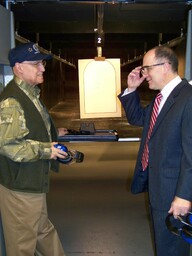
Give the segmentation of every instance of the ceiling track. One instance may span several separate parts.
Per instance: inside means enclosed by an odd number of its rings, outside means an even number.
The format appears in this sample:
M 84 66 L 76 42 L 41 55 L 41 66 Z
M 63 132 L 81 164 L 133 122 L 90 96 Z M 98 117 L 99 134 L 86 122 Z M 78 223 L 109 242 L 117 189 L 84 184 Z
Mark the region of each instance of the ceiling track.
M 65 59 L 62 58 L 58 55 L 53 54 L 52 52 L 43 48 L 39 46 L 38 45 L 38 50 L 39 48 L 40 52 L 47 54 L 52 54 L 53 59 L 55 59 L 65 64 L 74 68 L 76 68 L 76 64 L 75 66 L 74 64 L 70 62 Z M 15 35 L 15 39 L 20 42 L 22 43 L 26 43 L 31 41 L 19 35 L 18 34 L 16 31 Z
M 171 48 L 176 46 L 180 44 L 186 37 L 182 35 L 181 36 L 176 38 L 172 40 L 167 42 L 167 43 L 161 45 L 160 43 L 159 46 L 166 46 L 171 47 Z M 142 60 L 146 52 L 145 51 L 142 55 L 136 56 L 132 59 L 130 59 L 127 61 L 121 64 L 121 67 L 124 67 L 125 66 L 141 60 Z
M 174 47 L 180 44 L 185 38 L 184 34 L 183 36 L 182 34 L 181 36 L 174 39 L 164 44 L 161 45 L 163 46 Z M 121 64 L 121 67 L 123 67 L 127 65 L 131 64 L 140 60 L 142 60 L 146 52 L 145 51 L 142 55 L 136 56 L 132 59 L 130 59 L 127 61 Z M 72 64 L 74 63 L 69 62 L 66 60 L 57 55 L 53 54 L 52 53 L 53 58 L 61 62 L 74 68 L 76 68 L 76 65 Z M 30 41 L 29 40 L 17 34 L 17 31 L 15 34 L 15 39 L 20 42 L 22 43 L 26 43 Z M 51 53 L 50 51 L 43 48 L 39 46 L 38 45 L 39 50 L 44 53 L 46 54 L 50 54 Z

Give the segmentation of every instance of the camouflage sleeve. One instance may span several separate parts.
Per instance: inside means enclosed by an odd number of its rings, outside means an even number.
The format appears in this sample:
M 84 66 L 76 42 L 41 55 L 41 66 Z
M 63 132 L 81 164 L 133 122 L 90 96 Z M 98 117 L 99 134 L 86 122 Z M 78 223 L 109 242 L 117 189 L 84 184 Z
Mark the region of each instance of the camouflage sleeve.
M 8 98 L 0 103 L 0 154 L 4 155 L 17 162 L 30 162 L 35 161 L 39 159 L 50 159 L 51 153 L 51 142 L 46 142 L 48 143 L 37 141 L 24 139 L 24 137 L 30 132 L 26 126 L 26 122 L 23 111 L 20 104 L 13 98 Z

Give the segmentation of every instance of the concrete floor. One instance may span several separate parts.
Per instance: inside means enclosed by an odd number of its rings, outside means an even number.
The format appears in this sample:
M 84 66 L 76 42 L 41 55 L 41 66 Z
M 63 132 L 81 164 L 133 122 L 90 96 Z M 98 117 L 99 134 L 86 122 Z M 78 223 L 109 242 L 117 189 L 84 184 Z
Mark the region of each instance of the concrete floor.
M 114 255 L 119 256 L 151 256 L 153 255 L 147 211 L 145 207 L 146 200 L 144 194 L 135 196 L 129 192 L 129 188 L 139 144 L 138 142 L 78 142 L 73 143 L 64 143 L 68 148 L 75 149 L 85 154 L 84 162 L 77 164 L 67 165 L 61 165 L 60 174 L 51 174 L 51 190 L 48 196 L 48 208 L 50 219 L 55 225 L 57 229 L 67 256 L 81 256 L 96 255 L 110 256 Z

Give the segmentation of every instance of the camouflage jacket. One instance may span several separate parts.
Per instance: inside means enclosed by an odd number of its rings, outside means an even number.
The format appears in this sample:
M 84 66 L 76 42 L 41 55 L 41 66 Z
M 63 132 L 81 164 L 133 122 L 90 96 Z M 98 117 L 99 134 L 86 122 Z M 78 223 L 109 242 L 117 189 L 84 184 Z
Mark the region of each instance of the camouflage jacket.
M 23 83 L 17 84 L 13 79 L 7 86 L 0 96 L 0 183 L 9 188 L 14 190 L 32 192 L 47 192 L 49 185 L 49 177 L 48 172 L 51 161 L 53 170 L 58 171 L 58 166 L 57 161 L 51 160 L 50 162 L 51 150 L 51 144 L 52 138 L 55 142 L 57 138 L 56 130 L 50 117 L 47 111 L 38 99 L 39 95 L 39 89 L 30 86 L 22 82 Z

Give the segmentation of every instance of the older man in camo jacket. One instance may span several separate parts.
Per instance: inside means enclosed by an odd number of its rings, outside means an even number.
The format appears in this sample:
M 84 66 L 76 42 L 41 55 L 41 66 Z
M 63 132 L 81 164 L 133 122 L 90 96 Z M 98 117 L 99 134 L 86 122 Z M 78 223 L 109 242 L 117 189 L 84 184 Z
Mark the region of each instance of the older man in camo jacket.
M 43 83 L 43 74 L 45 70 L 44 60 L 50 59 L 51 55 L 41 54 L 34 43 L 27 43 L 10 50 L 9 55 L 10 66 L 13 68 L 14 77 L 12 81 L 8 84 L 0 95 L 0 212 L 3 226 L 7 256 L 32 256 L 36 255 L 53 256 L 63 256 L 64 252 L 55 228 L 48 218 L 46 200 L 46 194 L 49 190 L 49 168 L 58 172 L 58 166 L 57 157 L 66 158 L 66 153 L 54 147 L 57 142 L 57 132 L 47 110 L 39 99 L 40 89 L 35 85 Z

